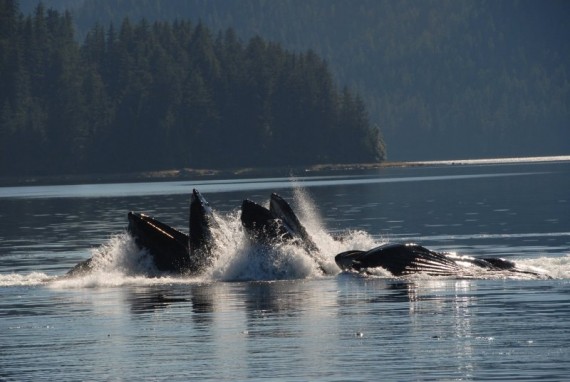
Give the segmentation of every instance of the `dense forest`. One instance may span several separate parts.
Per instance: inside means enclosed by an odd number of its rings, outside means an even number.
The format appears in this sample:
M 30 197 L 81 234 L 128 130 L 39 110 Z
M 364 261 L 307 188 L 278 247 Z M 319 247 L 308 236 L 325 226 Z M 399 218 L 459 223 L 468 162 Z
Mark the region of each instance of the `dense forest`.
M 370 125 L 363 100 L 346 88 L 340 89 L 336 84 L 325 61 L 311 51 L 292 53 L 255 35 L 245 44 L 231 28 L 216 33 L 202 23 L 184 20 L 147 22 L 144 18 L 135 22 L 125 18 L 117 26 L 96 24 L 86 33 L 83 43 L 76 42 L 73 18 L 70 12 L 47 9 L 41 4 L 29 15 L 20 14 L 16 0 L 1 0 L 0 6 L 0 173 L 6 175 L 141 171 L 174 168 L 233 168 L 251 166 L 292 166 L 322 163 L 369 162 L 384 159 L 384 146 L 378 129 Z
M 135 20 L 145 17 L 149 20 L 173 20 L 186 17 L 218 30 L 232 27 L 239 37 L 246 40 L 258 34 L 296 52 L 312 49 L 329 64 L 330 70 L 340 85 L 356 90 L 366 104 L 371 122 L 380 126 L 386 142 L 390 159 L 398 160 L 558 154 L 570 152 L 570 3 L 566 0 L 476 0 L 278 0 L 43 0 L 48 4 L 71 10 L 80 36 L 84 36 L 98 21 L 101 25 L 118 24 L 126 15 Z M 38 0 L 21 0 L 29 12 Z

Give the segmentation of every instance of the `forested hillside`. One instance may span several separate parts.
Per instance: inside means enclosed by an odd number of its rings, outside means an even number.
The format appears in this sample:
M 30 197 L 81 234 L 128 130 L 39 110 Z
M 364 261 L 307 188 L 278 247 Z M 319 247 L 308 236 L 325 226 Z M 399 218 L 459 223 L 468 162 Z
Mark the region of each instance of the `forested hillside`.
M 198 20 L 215 29 L 234 28 L 238 36 L 247 39 L 257 34 L 297 51 L 312 49 L 329 63 L 331 71 L 340 84 L 357 90 L 368 107 L 371 121 L 379 125 L 385 137 L 390 159 L 437 159 L 496 156 L 557 154 L 570 152 L 570 82 L 569 77 L 570 51 L 570 2 L 563 0 L 480 0 L 349 0 L 238 0 L 79 0 L 71 8 L 81 36 L 96 23 L 119 25 L 123 17 L 169 20 L 184 18 Z M 69 0 L 44 0 L 51 4 L 69 8 Z
M 96 25 L 87 32 L 83 43 L 78 43 L 74 35 L 72 15 L 38 6 L 31 15 L 20 15 L 15 1 L 2 0 L 0 7 L 0 174 L 9 175 L 139 171 L 173 168 L 233 168 L 251 166 L 290 166 L 325 163 L 368 162 L 384 159 L 384 148 L 378 130 L 370 125 L 363 101 L 348 89 L 337 88 L 325 61 L 312 52 L 291 53 L 274 43 L 255 36 L 245 43 L 230 29 L 218 32 L 200 24 L 185 20 L 157 22 L 123 20 L 119 25 Z

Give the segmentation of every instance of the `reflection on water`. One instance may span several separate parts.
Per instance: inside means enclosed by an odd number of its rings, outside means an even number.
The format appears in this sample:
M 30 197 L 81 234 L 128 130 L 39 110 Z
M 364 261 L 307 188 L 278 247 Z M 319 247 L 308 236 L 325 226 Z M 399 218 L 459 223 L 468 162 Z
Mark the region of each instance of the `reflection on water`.
M 152 289 L 148 290 L 145 287 L 142 291 L 137 288 L 130 291 L 130 293 L 127 298 L 128 303 L 131 309 L 131 312 L 135 314 L 150 313 L 165 309 L 174 304 L 188 302 L 187 298 L 177 297 L 172 297 L 169 295 L 173 292 L 168 288 L 161 288 L 156 290 Z
M 10 293 L 3 288 L 0 309 L 0 338 L 6 351 L 0 362 L 4 375 L 17 380 L 33 379 L 48 370 L 53 374 L 75 375 L 80 379 L 95 375 L 112 379 L 160 379 L 166 375 L 179 379 L 198 378 L 205 380 L 265 378 L 288 379 L 298 373 L 309 380 L 329 380 L 332 375 L 361 380 L 381 376 L 386 379 L 486 379 L 488 370 L 496 363 L 519 365 L 504 375 L 507 380 L 531 373 L 538 377 L 546 375 L 536 368 L 544 361 L 558 369 L 547 374 L 562 376 L 568 369 L 567 322 L 570 306 L 567 286 L 553 281 L 450 280 L 396 280 L 343 274 L 333 278 L 299 281 L 141 285 L 85 289 L 54 289 L 38 288 Z M 151 367 L 143 370 L 134 366 L 142 360 Z M 87 369 L 75 363 L 74 358 L 90 365 Z M 57 359 L 60 366 L 56 371 L 49 366 Z
M 425 280 L 413 282 L 394 282 L 363 279 L 361 283 L 350 283 L 350 289 L 339 300 L 341 316 L 352 325 L 356 332 L 363 333 L 363 341 L 374 344 L 370 349 L 377 349 L 372 361 L 384 364 L 383 375 L 388 375 L 392 372 L 401 376 L 402 370 L 397 370 L 398 366 L 385 365 L 391 359 L 394 365 L 402 365 L 402 348 L 406 349 L 405 360 L 413 359 L 413 365 L 421 371 L 413 377 L 455 379 L 497 378 L 487 373 L 500 364 L 499 370 L 507 370 L 503 365 L 511 365 L 512 369 L 504 374 L 504 379 L 512 379 L 512 370 L 523 373 L 529 373 L 540 379 L 543 374 L 536 366 L 536 362 L 545 362 L 553 368 L 553 373 L 568 369 L 567 358 L 570 354 L 564 343 L 564 312 L 568 311 L 570 304 L 563 301 L 568 292 L 567 288 L 555 288 L 548 293 L 553 302 L 546 303 L 532 297 L 534 293 L 552 286 L 520 284 L 510 287 L 497 281 L 489 282 L 466 280 Z

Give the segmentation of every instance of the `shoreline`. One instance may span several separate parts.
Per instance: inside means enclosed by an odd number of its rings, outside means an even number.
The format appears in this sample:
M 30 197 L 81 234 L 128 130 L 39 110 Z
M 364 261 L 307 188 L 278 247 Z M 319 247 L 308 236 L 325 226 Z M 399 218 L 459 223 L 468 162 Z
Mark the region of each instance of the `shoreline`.
M 379 170 L 386 168 L 402 167 L 463 166 L 506 164 L 526 164 L 556 162 L 570 162 L 570 155 L 508 158 L 468 159 L 425 161 L 388 162 L 344 164 L 320 164 L 307 166 L 287 167 L 265 167 L 230 169 L 196 169 L 188 168 L 125 173 L 74 174 L 60 175 L 25 176 L 21 177 L 10 176 L 6 177 L 0 176 L 0 187 L 36 186 L 45 185 L 120 183 L 174 181 L 217 179 L 280 177 L 308 175 L 319 175 L 332 172 L 345 173 Z

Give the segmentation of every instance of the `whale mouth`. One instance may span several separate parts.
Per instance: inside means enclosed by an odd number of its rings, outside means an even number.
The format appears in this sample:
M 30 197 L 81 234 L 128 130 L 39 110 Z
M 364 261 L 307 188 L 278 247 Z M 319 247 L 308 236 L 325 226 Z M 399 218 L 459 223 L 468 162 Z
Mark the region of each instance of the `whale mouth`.
M 128 212 L 128 219 L 129 222 L 127 230 L 134 238 L 138 246 L 148 249 L 154 259 L 155 264 L 157 268 L 162 271 L 173 271 L 187 268 L 190 262 L 188 244 L 188 236 L 185 234 L 145 214 L 134 212 Z

